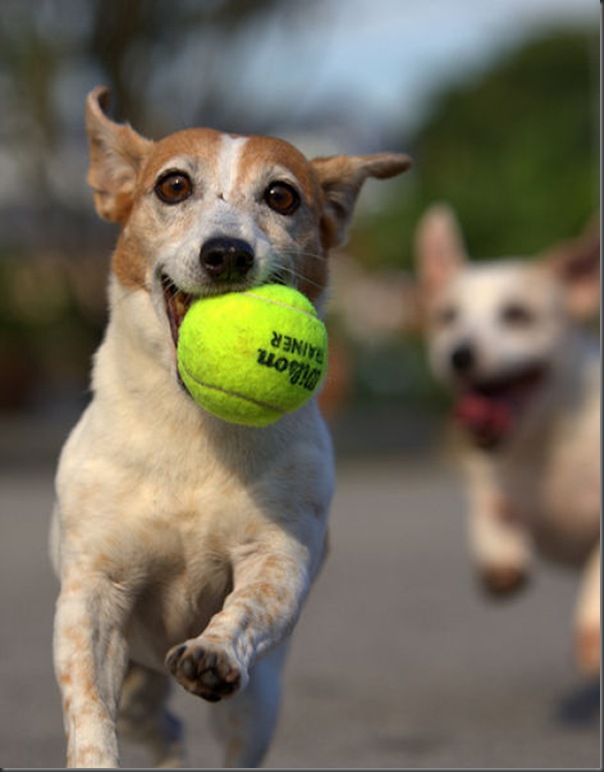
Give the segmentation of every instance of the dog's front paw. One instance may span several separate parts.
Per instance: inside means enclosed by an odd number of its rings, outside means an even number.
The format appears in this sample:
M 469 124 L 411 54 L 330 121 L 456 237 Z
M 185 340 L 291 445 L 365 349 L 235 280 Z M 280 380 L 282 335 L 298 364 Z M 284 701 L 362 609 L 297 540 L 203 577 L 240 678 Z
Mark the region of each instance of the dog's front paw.
M 500 565 L 496 566 L 488 566 L 482 567 L 479 571 L 479 577 L 481 585 L 485 592 L 492 598 L 501 598 L 510 596 L 518 592 L 526 587 L 529 578 L 527 572 L 524 568 L 512 565 Z
M 190 692 L 211 702 L 216 702 L 236 691 L 244 685 L 245 675 L 243 670 L 235 658 L 224 649 L 214 644 L 207 644 L 201 640 L 195 639 L 173 647 L 168 653 L 165 661 L 168 668 L 180 684 Z

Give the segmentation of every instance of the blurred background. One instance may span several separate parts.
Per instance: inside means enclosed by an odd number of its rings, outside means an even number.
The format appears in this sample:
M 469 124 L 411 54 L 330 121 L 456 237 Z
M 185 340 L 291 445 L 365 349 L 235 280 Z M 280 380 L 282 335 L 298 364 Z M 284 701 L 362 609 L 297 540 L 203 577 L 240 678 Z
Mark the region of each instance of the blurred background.
M 341 451 L 356 452 L 369 442 L 386 451 L 430 445 L 445 399 L 427 375 L 416 326 L 411 279 L 413 229 L 426 204 L 446 198 L 457 208 L 472 256 L 529 255 L 578 233 L 598 206 L 599 144 L 599 18 L 593 0 L 461 0 L 452 5 L 442 0 L 308 0 L 304 2 L 225 0 L 3 0 L 0 14 L 0 417 L 7 427 L 2 446 L 10 461 L 16 451 L 10 427 L 14 417 L 37 419 L 39 448 L 44 444 L 43 430 L 77 415 L 86 399 L 91 355 L 100 340 L 105 319 L 105 277 L 116 230 L 96 217 L 86 183 L 87 151 L 83 126 L 83 101 L 91 87 L 104 82 L 113 88 L 113 115 L 153 139 L 194 124 L 243 133 L 268 133 L 289 139 L 310 156 L 341 152 L 403 151 L 414 157 L 413 171 L 390 183 L 370 182 L 364 189 L 348 246 L 333 258 L 334 290 L 329 319 L 332 332 L 333 374 L 323 399 Z M 361 431 L 348 430 L 353 417 L 360 421 Z M 392 410 L 402 417 L 393 425 Z
M 402 707 L 413 690 L 414 665 L 400 675 L 410 694 L 386 684 L 390 717 L 368 744 L 364 734 L 380 711 L 368 697 L 377 676 L 362 694 L 336 691 L 335 678 L 343 650 L 356 651 L 350 634 L 342 645 L 329 627 L 333 605 L 311 607 L 308 618 L 322 625 L 330 662 L 293 660 L 291 678 L 297 688 L 282 737 L 290 754 L 272 756 L 277 765 L 389 766 L 508 766 L 510 749 L 487 733 L 480 752 L 474 723 L 483 719 L 515 738 L 518 766 L 596 766 L 599 738 L 596 728 L 571 737 L 546 727 L 536 698 L 553 699 L 574 683 L 567 623 L 575 587 L 564 580 L 525 608 L 522 624 L 512 615 L 492 617 L 469 592 L 459 484 L 434 459 L 442 440 L 448 399 L 428 375 L 418 322 L 413 287 L 413 230 L 426 205 L 445 199 L 456 207 L 472 256 L 531 255 L 578 234 L 599 207 L 599 5 L 590 0 L 253 0 L 1 0 L 0 13 L 0 489 L 4 577 L 0 600 L 19 625 L 3 644 L 3 745 L 11 750 L 2 765 L 61 764 L 62 738 L 49 654 L 51 602 L 41 604 L 39 586 L 53 599 L 45 553 L 46 527 L 52 501 L 52 472 L 61 444 L 87 401 L 90 364 L 106 323 L 105 281 L 116 229 L 96 216 L 85 180 L 88 160 L 82 113 L 87 92 L 101 82 L 112 87 L 112 114 L 152 139 L 195 124 L 241 133 L 267 133 L 288 139 L 308 155 L 402 151 L 414 157 L 414 168 L 399 179 L 365 184 L 348 244 L 333 256 L 333 289 L 328 318 L 331 335 L 331 373 L 322 399 L 340 462 L 348 461 L 334 518 L 343 556 L 355 554 L 346 566 L 336 559 L 323 594 L 339 608 L 344 634 L 346 610 L 336 588 L 353 588 L 352 562 L 386 583 L 414 589 L 403 614 L 428 660 L 431 641 L 447 639 L 457 654 L 449 672 L 434 649 L 428 692 L 419 667 L 417 690 L 433 700 L 423 708 L 421 694 Z M 447 704 L 458 721 L 452 735 L 465 738 L 465 752 L 451 754 L 447 730 L 412 728 L 420 713 L 434 717 Z M 436 549 L 439 561 L 455 563 L 438 579 L 431 571 L 428 526 L 449 505 L 454 513 Z M 362 517 L 351 510 L 361 502 L 380 519 L 385 545 L 367 544 Z M 391 667 L 409 641 L 394 616 L 382 664 Z M 511 655 L 519 623 L 525 636 L 534 633 L 533 670 Z M 333 745 L 315 758 L 300 726 L 316 734 L 329 726 Z M 480 654 L 463 637 L 485 623 L 494 637 Z M 557 706 L 574 721 L 586 707 L 581 694 Z M 368 679 L 372 671 L 365 655 L 372 642 L 360 635 L 357 652 Z M 381 607 L 360 583 L 356 588 L 369 615 Z M 453 698 L 463 681 L 472 692 L 462 713 Z M 518 706 L 517 685 L 527 708 L 517 727 L 508 721 Z M 28 729 L 30 699 L 48 707 Z M 494 647 L 503 656 L 495 678 L 489 668 Z M 561 657 L 569 668 L 566 677 L 551 679 Z M 392 716 L 409 709 L 402 736 Z M 398 512 L 409 512 L 408 530 L 403 539 Z M 522 733 L 529 717 L 537 720 L 537 735 Z M 337 736 L 334 713 L 350 721 Z M 392 579 L 393 565 L 417 572 Z M 36 639 L 43 634 L 43 658 L 36 664 Z M 495 701 L 482 691 L 487 675 Z M 453 598 L 443 608 L 441 590 Z

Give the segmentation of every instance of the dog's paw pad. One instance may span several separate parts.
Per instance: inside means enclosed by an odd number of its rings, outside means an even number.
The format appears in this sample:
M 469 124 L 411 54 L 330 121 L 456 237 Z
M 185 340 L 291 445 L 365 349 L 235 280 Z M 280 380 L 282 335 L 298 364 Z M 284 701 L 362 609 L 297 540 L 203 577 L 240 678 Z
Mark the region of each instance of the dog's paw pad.
M 483 567 L 480 571 L 480 579 L 482 587 L 490 597 L 501 598 L 514 594 L 524 588 L 528 582 L 528 575 L 525 569 L 521 567 L 510 565 L 495 566 Z
M 241 684 L 241 671 L 237 664 L 227 652 L 216 647 L 211 647 L 198 641 L 193 641 L 187 644 L 182 644 L 174 647 L 168 653 L 166 660 L 167 667 L 180 684 L 189 691 L 211 702 L 215 702 L 235 692 Z

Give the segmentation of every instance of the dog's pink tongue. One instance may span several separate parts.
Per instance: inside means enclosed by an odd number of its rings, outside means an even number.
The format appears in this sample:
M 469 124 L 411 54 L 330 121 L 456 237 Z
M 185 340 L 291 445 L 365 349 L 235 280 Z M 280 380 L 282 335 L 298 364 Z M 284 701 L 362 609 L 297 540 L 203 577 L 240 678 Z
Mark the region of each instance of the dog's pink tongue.
M 500 398 L 487 397 L 477 393 L 470 392 L 463 395 L 457 402 L 454 409 L 454 416 L 473 436 L 477 443 L 484 446 L 493 446 L 503 439 L 511 427 L 514 416 L 512 406 L 507 400 Z

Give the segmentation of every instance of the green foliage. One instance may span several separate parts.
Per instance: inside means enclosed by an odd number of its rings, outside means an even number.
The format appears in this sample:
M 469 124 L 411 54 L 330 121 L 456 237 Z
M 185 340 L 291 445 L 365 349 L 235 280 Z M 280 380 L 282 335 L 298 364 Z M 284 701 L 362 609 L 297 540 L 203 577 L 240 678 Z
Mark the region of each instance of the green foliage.
M 414 158 L 414 168 L 394 185 L 377 210 L 357 221 L 348 249 L 370 269 L 401 269 L 413 273 L 413 232 L 426 207 L 438 200 L 449 202 L 457 212 L 471 257 L 477 259 L 509 255 L 528 256 L 545 250 L 556 242 L 579 234 L 598 207 L 598 33 L 564 31 L 531 42 L 513 52 L 480 77 L 444 91 L 434 99 L 432 112 L 413 140 L 400 148 Z M 422 414 L 441 414 L 449 399 L 429 374 L 422 337 L 409 334 L 396 341 L 387 341 L 369 351 L 355 352 L 356 390 L 360 399 L 396 397 Z
M 560 31 L 526 45 L 478 79 L 451 89 L 434 100 L 434 110 L 410 147 L 404 148 L 414 157 L 414 169 L 400 185 L 399 195 L 390 199 L 380 214 L 359 225 L 352 245 L 356 254 L 369 265 L 378 253 L 385 266 L 412 267 L 412 232 L 424 209 L 436 200 L 447 200 L 458 213 L 471 255 L 477 258 L 507 255 L 528 255 L 544 250 L 559 239 L 577 235 L 598 207 L 598 33 Z

